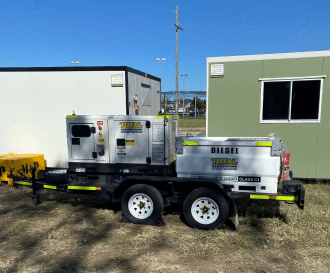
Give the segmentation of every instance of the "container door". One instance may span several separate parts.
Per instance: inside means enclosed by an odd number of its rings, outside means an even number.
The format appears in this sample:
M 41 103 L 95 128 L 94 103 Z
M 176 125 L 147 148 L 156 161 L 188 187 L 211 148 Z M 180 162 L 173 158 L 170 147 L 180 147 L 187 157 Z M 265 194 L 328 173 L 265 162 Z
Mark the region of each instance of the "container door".
M 96 157 L 95 146 L 94 136 L 96 131 L 94 126 L 93 123 L 85 123 L 83 124 L 70 124 L 71 138 L 71 158 L 73 159 L 84 160 L 95 160 Z

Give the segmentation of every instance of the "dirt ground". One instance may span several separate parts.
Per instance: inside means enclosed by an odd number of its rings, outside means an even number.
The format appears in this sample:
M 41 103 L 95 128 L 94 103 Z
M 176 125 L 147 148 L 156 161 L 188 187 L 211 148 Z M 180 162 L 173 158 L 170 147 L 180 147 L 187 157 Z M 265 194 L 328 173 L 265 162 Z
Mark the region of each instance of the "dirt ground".
M 26 187 L 18 189 L 2 184 L 0 188 L 0 272 L 59 272 L 63 273 L 82 272 L 329 272 L 330 264 L 330 208 L 330 185 L 306 185 L 306 209 L 301 211 L 294 205 L 272 201 L 259 202 L 253 201 L 239 203 L 239 213 L 240 227 L 236 232 L 226 225 L 215 231 L 202 231 L 188 227 L 179 213 L 165 212 L 162 217 L 166 225 L 159 227 L 120 223 L 121 213 L 118 207 L 111 205 L 108 201 L 77 195 L 43 190 L 39 191 L 41 204 L 34 207 L 31 196 L 31 189 Z

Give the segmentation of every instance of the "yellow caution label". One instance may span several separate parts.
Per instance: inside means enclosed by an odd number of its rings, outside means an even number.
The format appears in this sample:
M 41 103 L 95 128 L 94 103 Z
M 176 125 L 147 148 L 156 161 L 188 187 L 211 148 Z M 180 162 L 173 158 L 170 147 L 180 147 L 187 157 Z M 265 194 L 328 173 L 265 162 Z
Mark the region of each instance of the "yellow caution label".
M 188 146 L 194 146 L 198 145 L 198 142 L 192 141 L 187 141 L 183 142 L 183 145 Z
M 272 145 L 272 142 L 256 142 L 256 146 L 269 147 L 273 146 Z
M 135 146 L 135 140 L 126 140 L 126 146 Z
M 81 186 L 68 186 L 68 190 L 101 190 L 101 187 L 97 187 Z
M 32 184 L 31 182 L 17 181 L 16 184 L 24 185 L 29 186 L 33 185 Z
M 70 118 L 77 118 L 79 116 L 77 115 L 68 115 L 65 117 Z
M 56 186 L 46 185 L 42 186 L 46 189 L 51 189 L 56 190 L 57 189 Z
M 104 138 L 99 138 L 98 141 L 100 143 L 104 143 Z

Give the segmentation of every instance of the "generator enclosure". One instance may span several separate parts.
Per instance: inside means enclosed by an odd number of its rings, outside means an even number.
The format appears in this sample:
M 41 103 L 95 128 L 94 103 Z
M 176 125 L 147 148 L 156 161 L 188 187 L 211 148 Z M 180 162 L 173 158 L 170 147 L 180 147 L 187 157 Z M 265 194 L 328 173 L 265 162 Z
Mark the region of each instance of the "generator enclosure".
M 177 156 L 176 168 L 178 177 L 195 178 L 199 178 L 203 179 L 210 178 L 215 179 L 222 183 L 226 189 L 236 192 L 277 193 L 277 190 L 281 165 L 281 158 L 282 140 L 274 135 L 264 138 L 237 138 L 215 137 L 203 137 L 205 138 L 193 137 L 187 138 L 183 145 L 183 149 Z
M 47 160 L 47 167 L 68 168 L 65 116 L 72 113 L 91 115 L 157 115 L 160 109 L 161 87 L 159 78 L 126 66 L 101 66 L 93 67 L 73 66 L 71 67 L 62 67 L 0 68 L 0 88 L 1 98 L 0 121 L 2 128 L 0 143 L 0 154 L 14 153 L 25 154 L 43 154 Z
M 123 116 L 102 115 L 98 116 L 82 115 L 69 115 L 67 118 L 67 137 L 68 157 L 69 163 L 80 163 L 79 166 L 84 167 L 84 162 L 87 165 L 91 163 L 104 164 L 111 164 L 168 165 L 175 161 L 176 157 L 175 150 L 175 140 L 178 130 L 178 121 L 173 117 L 164 124 L 164 120 L 163 116 Z

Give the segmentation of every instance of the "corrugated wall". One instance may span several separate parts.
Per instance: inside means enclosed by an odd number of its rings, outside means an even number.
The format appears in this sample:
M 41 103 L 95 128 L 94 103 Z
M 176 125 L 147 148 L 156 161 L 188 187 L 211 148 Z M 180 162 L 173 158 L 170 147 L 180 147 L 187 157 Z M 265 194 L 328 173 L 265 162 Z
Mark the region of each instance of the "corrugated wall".
M 330 134 L 330 111 L 329 107 L 330 97 L 329 73 L 330 69 L 330 57 L 317 57 L 313 58 L 287 59 L 232 62 L 224 63 L 224 78 L 209 78 L 208 103 L 208 136 L 266 136 L 270 133 L 274 132 L 283 139 L 283 143 L 287 145 L 291 154 L 290 167 L 293 171 L 295 177 L 314 178 L 330 178 L 330 168 L 327 167 L 330 162 L 330 142 L 329 138 Z M 321 123 L 296 123 L 260 124 L 260 106 L 261 84 L 257 79 L 264 78 L 317 76 L 327 75 L 323 83 L 323 93 L 321 109 Z
M 160 109 L 160 92 L 157 93 L 157 90 L 160 90 L 160 82 L 154 80 L 140 75 L 135 74 L 131 72 L 128 72 L 129 108 L 129 115 L 136 115 L 134 114 L 143 115 L 157 115 Z M 140 109 L 137 113 L 135 110 L 134 95 L 137 95 L 137 101 L 140 105 Z

